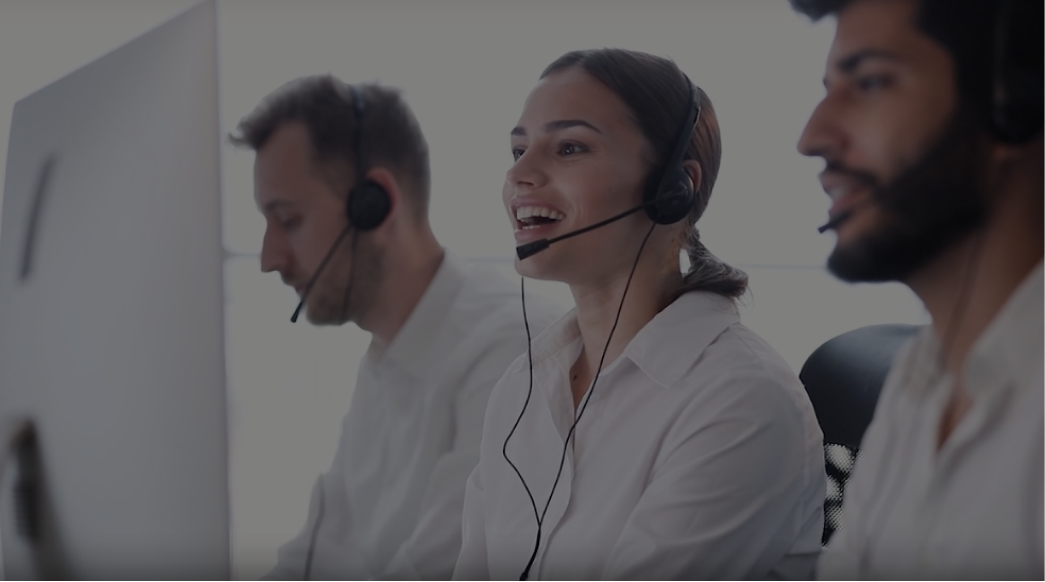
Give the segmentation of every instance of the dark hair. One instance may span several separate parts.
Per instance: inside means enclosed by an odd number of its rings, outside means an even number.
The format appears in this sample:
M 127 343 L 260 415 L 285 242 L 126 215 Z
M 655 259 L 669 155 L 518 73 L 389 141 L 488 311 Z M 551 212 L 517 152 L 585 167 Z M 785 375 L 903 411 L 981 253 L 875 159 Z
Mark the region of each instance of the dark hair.
M 240 121 L 236 132 L 228 137 L 233 144 L 259 150 L 284 123 L 300 122 L 306 127 L 315 160 L 334 172 L 336 187 L 348 189 L 354 180 L 355 164 L 354 137 L 357 121 L 350 91 L 344 82 L 329 74 L 298 78 L 282 86 L 264 98 L 251 113 Z M 426 140 L 415 117 L 397 90 L 375 84 L 359 85 L 364 104 L 363 141 L 366 145 L 365 160 L 370 167 L 383 166 L 391 169 L 404 186 L 404 190 L 413 200 L 413 209 L 419 217 L 427 214 L 430 183 L 429 154 Z
M 580 67 L 615 93 L 625 104 L 650 146 L 648 158 L 650 170 L 645 182 L 645 189 L 655 189 L 665 169 L 694 98 L 689 80 L 672 60 L 643 53 L 621 49 L 606 48 L 569 52 L 550 64 L 541 74 L 541 78 L 571 67 Z M 702 170 L 702 178 L 686 221 L 690 228 L 680 231 L 680 246 L 686 250 L 691 266 L 684 276 L 684 287 L 681 293 L 698 290 L 712 292 L 732 298 L 742 296 L 747 289 L 748 279 L 745 273 L 717 259 L 700 240 L 699 232 L 695 225 L 706 209 L 719 169 L 721 157 L 721 141 L 717 118 L 710 99 L 701 89 L 696 88 L 701 106 L 700 117 L 683 159 L 698 161 Z
M 1005 4 L 998 0 L 918 0 L 918 10 L 915 24 L 919 30 L 943 46 L 955 61 L 958 92 L 972 102 L 984 123 L 989 123 L 993 114 L 995 69 L 994 64 L 996 36 L 999 12 Z M 1045 73 L 1045 59 L 1043 55 L 1043 0 L 1009 0 L 1008 14 L 1004 15 L 1005 41 L 1002 51 L 1008 82 L 1014 86 L 1008 98 L 1021 100 L 1020 109 L 1031 117 L 1027 122 L 1041 127 Z M 792 8 L 816 21 L 827 15 L 842 11 L 855 0 L 789 0 Z

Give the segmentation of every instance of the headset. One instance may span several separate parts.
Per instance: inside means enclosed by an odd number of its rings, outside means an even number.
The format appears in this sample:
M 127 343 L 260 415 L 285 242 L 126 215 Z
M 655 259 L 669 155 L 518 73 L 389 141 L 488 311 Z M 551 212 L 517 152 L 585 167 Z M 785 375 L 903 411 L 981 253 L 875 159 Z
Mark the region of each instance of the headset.
M 991 130 L 995 138 L 1006 144 L 1019 145 L 1032 139 L 1043 130 L 1043 103 L 1045 99 L 1045 89 L 1041 78 L 1032 71 L 1015 67 L 1007 56 L 1013 48 L 1009 45 L 1011 28 L 1015 25 L 1016 18 L 1012 13 L 1014 0 L 1002 0 L 995 15 L 994 22 L 991 69 L 991 101 L 989 107 Z M 817 229 L 821 234 L 838 227 L 854 215 L 856 207 L 842 212 Z
M 1011 30 L 1015 25 L 1015 18 L 1013 14 L 1013 0 L 1003 0 L 995 20 L 993 62 L 992 122 L 995 133 L 999 139 L 1006 143 L 1016 144 L 1028 141 L 1042 130 L 1043 122 L 1043 102 L 1045 94 L 1041 77 L 1028 70 L 1023 70 L 1013 65 L 1010 58 L 1006 58 L 1013 48 L 1009 44 Z
M 348 224 L 337 237 L 306 286 L 298 305 L 291 318 L 291 322 L 296 322 L 308 296 L 319 277 L 341 242 L 349 233 L 353 233 L 351 248 L 351 257 L 354 264 L 359 232 L 371 231 L 381 225 L 387 218 L 391 209 L 391 198 L 383 186 L 365 177 L 366 173 L 364 138 L 365 100 L 362 90 L 356 85 L 350 83 L 347 87 L 351 94 L 351 102 L 354 110 L 355 120 L 353 135 L 356 162 L 354 170 L 356 174 L 355 184 L 348 193 L 345 210 Z M 345 289 L 342 309 L 343 315 L 354 279 L 354 267 L 350 273 L 350 277 Z
M 690 89 L 691 99 L 691 106 L 683 127 L 690 131 L 683 130 L 662 172 L 652 171 L 643 190 L 643 199 L 641 204 L 614 216 L 588 226 L 548 239 L 540 239 L 518 246 L 516 250 L 518 258 L 522 260 L 546 249 L 553 243 L 608 225 L 643 209 L 654 224 L 668 225 L 681 221 L 688 215 L 695 198 L 694 186 L 682 162 L 688 147 L 688 143 L 699 117 L 701 109 L 700 92 L 688 77 L 682 73 Z M 659 172 L 662 178 L 654 184 L 652 180 Z
M 349 193 L 346 206 L 346 211 L 349 224 L 358 231 L 371 231 L 385 221 L 391 209 L 391 202 L 388 192 L 380 185 L 366 177 L 364 137 L 365 103 L 363 93 L 357 85 L 351 83 L 348 87 L 352 94 L 352 102 L 355 114 L 354 138 L 356 183 Z
M 628 278 L 615 319 L 591 384 L 565 440 L 558 471 L 542 513 L 538 511 L 536 502 L 528 485 L 518 468 L 508 457 L 507 446 L 526 410 L 532 394 L 533 382 L 532 342 L 526 312 L 524 279 L 520 280 L 523 315 L 528 347 L 527 352 L 529 364 L 529 386 L 523 408 L 502 445 L 502 455 L 518 476 L 531 502 L 537 525 L 536 539 L 532 554 L 519 579 L 527 580 L 540 546 L 543 522 L 560 479 L 570 440 L 593 395 L 613 334 L 617 326 L 627 293 L 642 252 L 653 230 L 658 224 L 667 225 L 679 222 L 688 216 L 695 197 L 694 185 L 682 163 L 701 112 L 700 92 L 688 77 L 683 74 L 690 90 L 690 105 L 687 116 L 681 127 L 679 137 L 655 188 L 649 187 L 658 172 L 651 172 L 649 182 L 643 192 L 643 202 L 630 210 L 589 226 L 548 240 L 542 239 L 517 248 L 519 259 L 524 259 L 548 247 L 551 243 L 595 229 L 621 219 L 644 208 L 648 216 L 653 221 L 640 246 Z
M 681 131 L 665 169 L 655 189 L 645 188 L 643 195 L 643 205 L 649 218 L 656 224 L 669 225 L 680 221 L 687 217 L 694 203 L 695 192 L 693 183 L 683 164 L 683 159 L 686 153 L 702 107 L 700 92 L 688 77 L 684 75 L 689 86 L 691 97 L 691 105 Z

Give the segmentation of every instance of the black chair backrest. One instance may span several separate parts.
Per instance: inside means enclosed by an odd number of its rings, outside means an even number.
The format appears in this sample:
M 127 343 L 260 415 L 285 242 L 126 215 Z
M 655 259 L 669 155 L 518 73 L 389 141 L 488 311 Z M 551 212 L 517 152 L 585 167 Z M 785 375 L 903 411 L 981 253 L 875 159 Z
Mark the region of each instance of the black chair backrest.
M 811 354 L 804 364 L 799 376 L 810 398 L 824 435 L 826 468 L 828 483 L 827 497 L 825 501 L 825 523 L 822 543 L 826 545 L 832 534 L 841 524 L 841 511 L 845 486 L 853 470 L 863 435 L 872 419 L 881 388 L 898 352 L 922 326 L 898 324 L 887 324 L 862 327 L 842 334 L 826 342 Z

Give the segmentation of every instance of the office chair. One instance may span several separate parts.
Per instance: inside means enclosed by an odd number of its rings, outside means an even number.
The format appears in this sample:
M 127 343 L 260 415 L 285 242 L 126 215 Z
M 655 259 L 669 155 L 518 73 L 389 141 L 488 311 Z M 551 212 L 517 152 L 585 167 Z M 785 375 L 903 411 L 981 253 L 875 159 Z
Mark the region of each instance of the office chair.
M 845 487 L 854 467 L 863 435 L 872 419 L 879 394 L 898 350 L 922 327 L 913 325 L 886 324 L 862 327 L 839 335 L 825 342 L 810 355 L 804 364 L 799 376 L 810 398 L 823 433 L 827 480 L 827 494 L 824 505 L 825 519 L 822 544 L 826 545 L 833 533 L 841 526 L 842 508 Z

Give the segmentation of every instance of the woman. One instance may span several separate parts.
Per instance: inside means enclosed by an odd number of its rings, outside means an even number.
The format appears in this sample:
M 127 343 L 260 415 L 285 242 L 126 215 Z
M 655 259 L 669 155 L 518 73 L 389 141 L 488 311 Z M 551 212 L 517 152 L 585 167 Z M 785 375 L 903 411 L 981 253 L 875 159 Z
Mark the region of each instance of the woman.
M 810 577 L 821 545 L 825 484 L 821 433 L 805 391 L 780 356 L 739 321 L 734 299 L 746 291 L 746 275 L 715 259 L 700 242 L 694 225 L 706 208 L 721 160 L 719 133 L 711 103 L 671 61 L 632 51 L 606 49 L 568 53 L 550 65 L 530 94 L 511 140 L 514 161 L 502 193 L 520 245 L 569 233 L 632 209 L 640 209 L 606 225 L 560 242 L 515 264 L 521 276 L 568 283 L 577 307 L 532 341 L 531 352 L 514 362 L 494 390 L 487 409 L 480 460 L 466 487 L 462 548 L 454 576 L 460 579 L 552 578 L 619 579 Z M 673 224 L 660 224 L 641 205 L 671 172 L 672 149 L 680 151 L 679 174 L 695 194 Z M 686 249 L 691 264 L 685 274 L 679 269 L 680 249 Z

